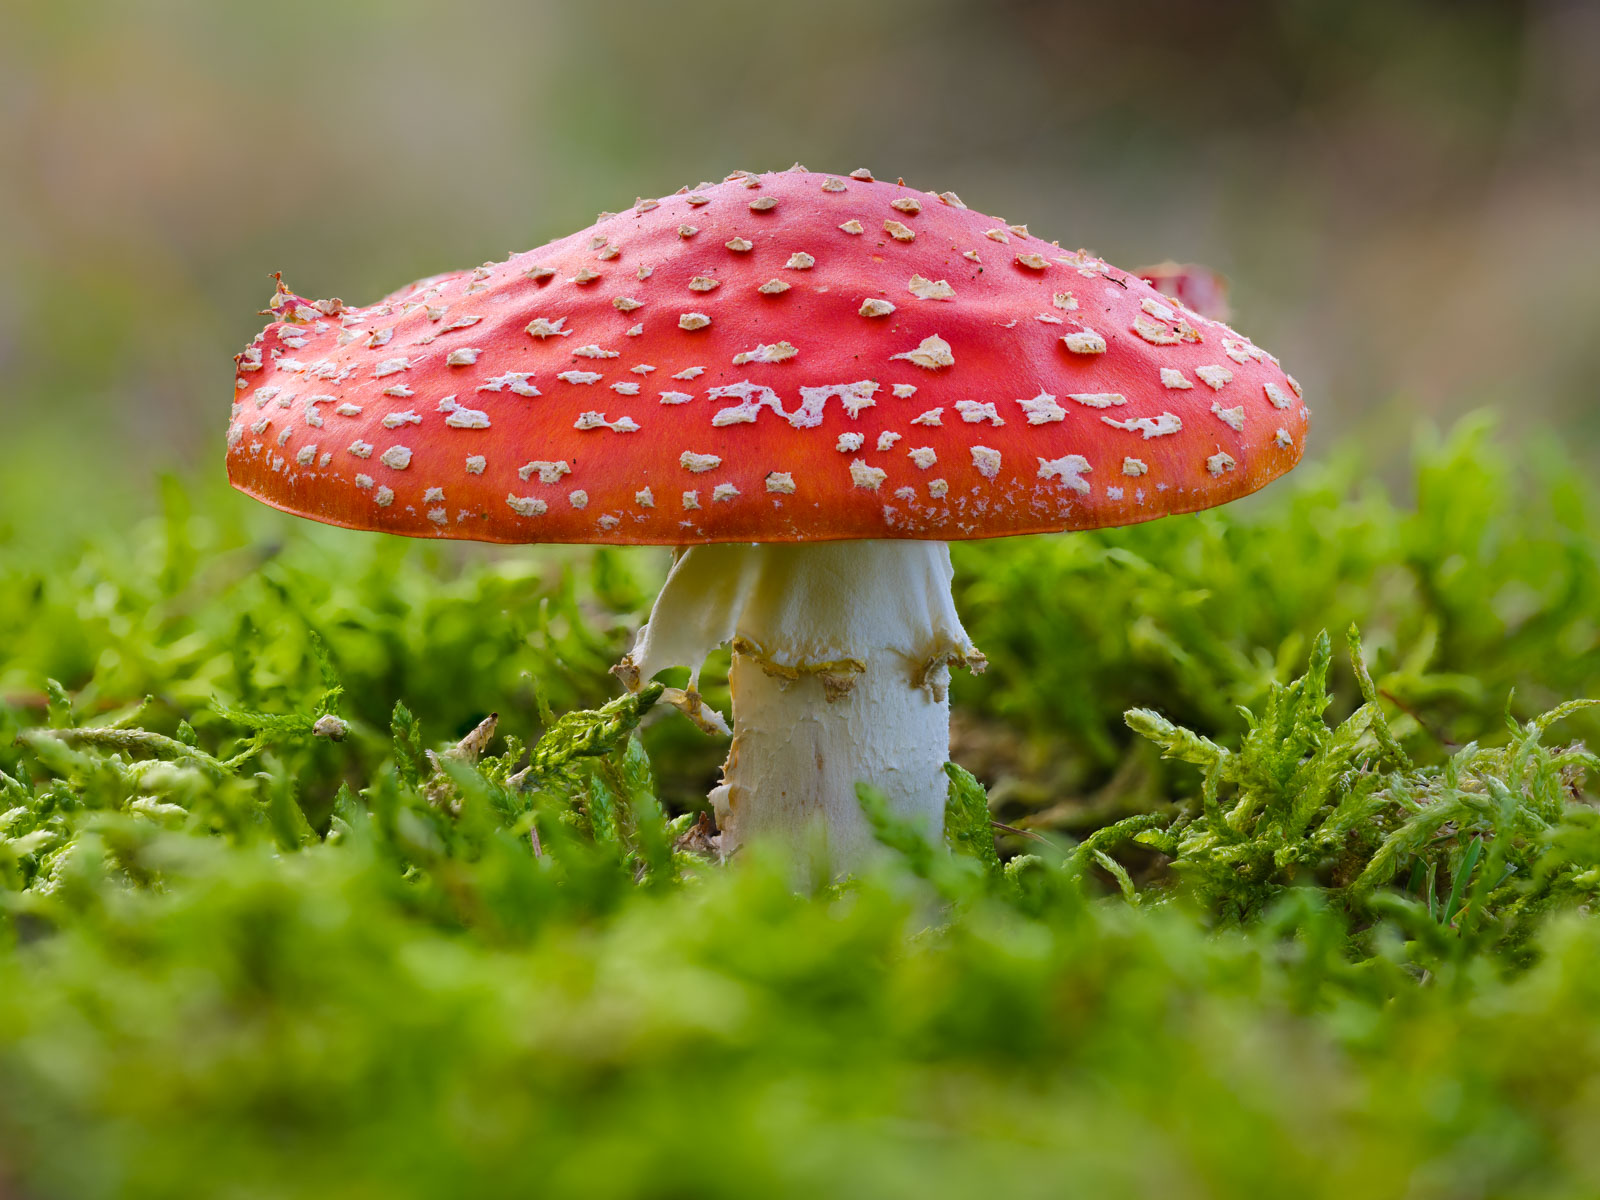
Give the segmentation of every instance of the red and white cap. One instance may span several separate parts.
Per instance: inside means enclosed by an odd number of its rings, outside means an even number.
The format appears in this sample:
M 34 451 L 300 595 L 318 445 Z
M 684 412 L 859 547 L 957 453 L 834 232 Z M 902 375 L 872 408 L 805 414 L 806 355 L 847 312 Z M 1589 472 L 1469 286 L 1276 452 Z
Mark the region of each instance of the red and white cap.
M 1220 504 L 1258 489 L 1299 462 L 1309 417 L 1295 380 L 1249 339 L 1085 251 L 1071 251 L 965 207 L 953 193 L 924 193 L 859 171 L 834 177 L 797 168 L 765 176 L 741 173 L 612 215 L 569 237 L 498 263 L 421 281 L 365 309 L 303 299 L 280 287 L 270 324 L 239 357 L 227 464 L 235 487 L 279 509 L 333 524 L 402 534 L 510 542 L 700 543 L 892 538 L 947 540 L 1128 524 Z
M 1182 264 L 1170 261 L 1139 269 L 1136 273 L 1163 295 L 1177 299 L 1202 316 L 1225 322 L 1230 319 L 1227 279 L 1218 272 L 1199 264 Z

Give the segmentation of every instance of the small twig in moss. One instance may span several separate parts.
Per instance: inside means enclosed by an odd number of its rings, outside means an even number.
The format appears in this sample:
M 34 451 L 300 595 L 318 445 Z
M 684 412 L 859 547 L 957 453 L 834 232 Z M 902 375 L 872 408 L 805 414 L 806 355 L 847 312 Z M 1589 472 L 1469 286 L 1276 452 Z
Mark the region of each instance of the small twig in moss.
M 1424 732 L 1445 748 L 1452 750 L 1459 749 L 1460 745 L 1440 732 L 1412 705 L 1404 701 L 1385 688 L 1378 688 L 1378 694 L 1413 719 Z
M 997 830 L 1031 839 L 1047 845 L 1050 844 L 1048 839 L 1034 831 L 1018 827 L 991 819 L 989 823 L 992 828 Z

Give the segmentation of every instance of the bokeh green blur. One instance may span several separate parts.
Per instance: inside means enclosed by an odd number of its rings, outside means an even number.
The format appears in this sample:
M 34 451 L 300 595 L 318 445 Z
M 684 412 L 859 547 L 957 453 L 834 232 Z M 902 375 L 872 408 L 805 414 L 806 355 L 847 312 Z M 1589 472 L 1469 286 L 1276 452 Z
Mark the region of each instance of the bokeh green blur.
M 1317 420 L 1311 452 L 1358 434 L 1381 470 L 1399 458 L 1419 413 L 1440 419 L 1485 405 L 1566 428 L 1581 450 L 1600 443 L 1591 403 L 1600 369 L 1600 6 L 1584 0 L 1180 0 L 799 0 L 783 4 L 631 0 L 0 0 L 0 433 L 6 453 L 93 488 L 146 481 L 169 466 L 219 475 L 232 355 L 259 329 L 274 270 L 302 293 L 365 302 L 412 278 L 526 249 L 589 223 L 596 212 L 737 170 L 869 168 L 938 191 L 1129 267 L 1167 258 L 1205 262 L 1231 277 L 1237 325 L 1282 358 L 1306 385 Z

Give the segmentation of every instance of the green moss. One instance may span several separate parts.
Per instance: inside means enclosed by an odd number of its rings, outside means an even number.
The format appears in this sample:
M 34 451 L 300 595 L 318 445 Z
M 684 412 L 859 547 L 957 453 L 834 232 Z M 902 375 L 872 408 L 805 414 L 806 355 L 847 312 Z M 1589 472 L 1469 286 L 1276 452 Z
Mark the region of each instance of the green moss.
M 644 692 L 617 700 L 608 672 L 646 608 L 662 563 L 647 552 L 470 552 L 315 529 L 210 488 L 166 487 L 160 516 L 86 540 L 18 520 L 0 557 L 0 1169 L 27 1196 L 841 1195 L 1582 1196 L 1600 1191 L 1589 1132 L 1600 1117 L 1599 812 L 1587 792 L 1594 714 L 1576 700 L 1600 693 L 1600 565 L 1587 486 L 1549 454 L 1507 459 L 1478 425 L 1420 449 L 1411 504 L 1357 481 L 1355 462 L 1309 468 L 1248 505 L 1127 530 L 956 547 L 958 598 L 991 671 L 959 682 L 946 854 L 896 827 L 868 788 L 861 800 L 890 851 L 864 879 L 803 889 L 757 849 L 731 869 L 709 859 L 692 824 L 722 750 Z M 1356 628 L 1346 657 L 1317 631 Z

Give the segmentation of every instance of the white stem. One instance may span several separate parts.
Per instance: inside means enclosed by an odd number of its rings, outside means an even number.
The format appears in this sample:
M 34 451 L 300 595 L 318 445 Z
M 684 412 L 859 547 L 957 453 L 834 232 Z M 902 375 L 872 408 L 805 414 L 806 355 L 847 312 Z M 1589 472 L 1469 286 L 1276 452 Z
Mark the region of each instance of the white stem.
M 622 674 L 637 681 L 675 664 L 697 670 L 713 647 L 732 642 L 733 740 L 721 785 L 712 791 L 726 851 L 756 840 L 778 844 L 801 864 L 820 854 L 832 871 L 852 870 L 876 847 L 855 795 L 855 783 L 868 782 L 886 794 L 893 813 L 936 839 L 942 832 L 949 734 L 947 687 L 951 662 L 981 663 L 954 610 L 948 548 L 944 543 L 911 541 L 842 541 L 804 544 L 718 544 L 691 547 L 678 557 Z

